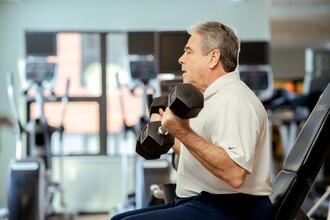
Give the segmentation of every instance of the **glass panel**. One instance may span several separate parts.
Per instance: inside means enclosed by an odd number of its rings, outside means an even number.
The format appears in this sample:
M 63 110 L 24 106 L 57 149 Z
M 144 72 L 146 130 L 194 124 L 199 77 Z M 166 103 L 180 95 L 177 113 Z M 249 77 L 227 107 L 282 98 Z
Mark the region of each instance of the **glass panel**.
M 48 60 L 53 61 L 58 63 L 58 76 L 54 86 L 54 91 L 57 96 L 62 96 L 64 93 L 65 80 L 70 79 L 70 83 L 69 96 L 74 97 L 93 97 L 101 95 L 101 77 L 100 54 L 100 38 L 99 34 L 83 33 L 57 33 L 57 56 L 53 57 L 48 57 Z
M 108 143 L 107 150 L 108 154 L 116 155 L 123 153 L 123 149 L 130 154 L 135 154 L 135 149 L 136 131 L 124 128 L 133 127 L 139 123 L 139 120 L 142 114 L 142 106 L 141 89 L 139 89 L 133 93 L 131 88 L 132 80 L 129 70 L 129 61 L 127 39 L 127 33 L 112 33 L 107 35 L 107 112 L 107 119 Z M 126 131 L 132 131 L 130 132 L 124 132 Z
M 98 154 L 100 150 L 99 139 L 99 104 L 96 102 L 69 102 L 65 111 L 63 124 L 64 124 L 65 131 L 63 137 L 63 151 L 65 155 L 84 154 Z M 59 127 L 61 123 L 61 119 L 63 112 L 63 105 L 59 102 L 49 102 L 45 104 L 44 112 L 49 124 L 54 127 Z M 52 137 L 52 150 L 53 154 L 59 154 L 61 145 L 59 138 L 59 133 L 56 131 Z M 35 118 L 39 117 L 36 104 L 32 102 L 31 107 L 31 118 Z

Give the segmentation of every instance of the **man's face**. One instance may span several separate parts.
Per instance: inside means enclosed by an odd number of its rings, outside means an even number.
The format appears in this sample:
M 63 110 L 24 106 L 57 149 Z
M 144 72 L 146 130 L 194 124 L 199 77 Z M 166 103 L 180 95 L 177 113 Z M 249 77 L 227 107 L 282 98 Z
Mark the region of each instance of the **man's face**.
M 202 53 L 200 44 L 201 36 L 198 34 L 193 34 L 189 39 L 184 49 L 184 53 L 178 60 L 181 65 L 181 67 L 183 74 L 183 82 L 192 84 L 201 90 L 204 91 L 209 81 L 209 74 L 208 73 L 209 69 L 208 65 L 209 63 L 209 59 L 207 55 L 205 57 Z

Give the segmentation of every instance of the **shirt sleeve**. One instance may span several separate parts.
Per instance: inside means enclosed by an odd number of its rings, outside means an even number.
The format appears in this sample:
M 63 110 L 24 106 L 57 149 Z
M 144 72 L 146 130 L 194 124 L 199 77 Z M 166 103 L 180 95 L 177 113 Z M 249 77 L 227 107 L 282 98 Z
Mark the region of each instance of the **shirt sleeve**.
M 211 122 L 212 135 L 211 139 L 212 143 L 222 148 L 226 151 L 233 161 L 251 173 L 252 173 L 257 138 L 259 131 L 259 125 L 258 118 L 252 104 L 243 99 L 235 98 L 236 97 L 223 101 L 219 107 L 214 112 L 216 115 L 215 120 Z

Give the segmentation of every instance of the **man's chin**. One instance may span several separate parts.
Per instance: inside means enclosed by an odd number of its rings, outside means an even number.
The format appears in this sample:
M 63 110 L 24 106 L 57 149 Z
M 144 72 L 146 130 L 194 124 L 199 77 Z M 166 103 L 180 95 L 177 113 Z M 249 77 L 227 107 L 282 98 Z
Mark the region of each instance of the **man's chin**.
M 192 83 L 188 80 L 190 79 L 185 75 L 185 73 L 182 75 L 183 79 L 183 83 Z
M 188 80 L 187 80 L 183 79 L 183 83 L 192 83 Z

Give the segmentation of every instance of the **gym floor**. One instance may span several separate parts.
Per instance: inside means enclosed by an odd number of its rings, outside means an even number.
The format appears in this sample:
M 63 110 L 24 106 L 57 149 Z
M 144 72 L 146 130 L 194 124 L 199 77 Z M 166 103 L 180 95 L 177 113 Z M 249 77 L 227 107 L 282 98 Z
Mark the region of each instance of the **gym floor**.
M 107 214 L 80 214 L 78 215 L 73 217 L 71 216 L 56 216 L 46 217 L 46 219 L 44 220 L 109 220 L 109 215 Z M 6 218 L 1 218 L 0 216 L 0 220 L 9 220 Z
M 56 216 L 52 217 L 47 217 L 47 219 L 45 220 L 109 220 L 109 215 L 107 214 L 82 214 L 72 218 Z

